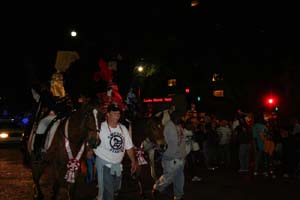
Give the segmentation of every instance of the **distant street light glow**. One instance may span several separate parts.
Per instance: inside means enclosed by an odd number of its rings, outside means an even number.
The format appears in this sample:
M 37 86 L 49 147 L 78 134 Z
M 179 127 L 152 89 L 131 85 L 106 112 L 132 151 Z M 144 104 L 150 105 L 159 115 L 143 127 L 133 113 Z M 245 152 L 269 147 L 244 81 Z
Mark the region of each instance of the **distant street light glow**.
M 71 35 L 72 37 L 76 37 L 77 36 L 77 32 L 73 30 L 72 32 L 71 30 Z
M 143 66 L 140 66 L 137 68 L 138 72 L 143 72 L 144 69 Z
M 6 137 L 7 139 L 9 135 L 5 132 L 1 132 L 3 133 L 0 133 L 0 138 L 5 139 Z

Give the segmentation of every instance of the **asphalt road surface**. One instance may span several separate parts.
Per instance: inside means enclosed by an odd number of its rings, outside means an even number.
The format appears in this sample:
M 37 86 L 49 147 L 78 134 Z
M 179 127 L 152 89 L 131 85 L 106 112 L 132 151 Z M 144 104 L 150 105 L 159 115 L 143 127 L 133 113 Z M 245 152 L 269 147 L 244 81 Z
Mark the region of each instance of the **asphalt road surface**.
M 261 177 L 240 176 L 233 169 L 224 170 L 220 169 L 213 172 L 208 171 L 202 166 L 200 172 L 204 181 L 198 182 L 192 182 L 188 170 L 186 173 L 185 196 L 184 200 L 209 199 L 236 200 L 263 200 L 270 199 L 274 200 L 293 199 L 298 198 L 300 193 L 300 180 L 290 179 L 285 179 L 281 177 L 277 177 L 276 179 Z M 18 147 L 0 147 L 0 200 L 26 200 L 32 199 L 32 181 L 30 169 L 23 165 L 21 153 Z M 141 199 L 139 193 L 137 182 L 129 176 L 128 168 L 125 168 L 122 190 L 120 194 L 120 199 L 125 200 L 136 200 Z M 96 194 L 96 183 L 86 184 L 82 175 L 79 181 L 79 186 L 76 195 L 78 200 L 87 200 L 92 199 Z M 151 198 L 151 188 L 153 184 L 148 167 L 149 166 L 145 166 L 142 175 L 146 197 Z M 47 180 L 47 172 L 41 182 L 46 198 L 44 199 L 49 199 L 50 195 L 50 186 Z M 163 199 L 172 199 L 172 190 L 170 186 Z

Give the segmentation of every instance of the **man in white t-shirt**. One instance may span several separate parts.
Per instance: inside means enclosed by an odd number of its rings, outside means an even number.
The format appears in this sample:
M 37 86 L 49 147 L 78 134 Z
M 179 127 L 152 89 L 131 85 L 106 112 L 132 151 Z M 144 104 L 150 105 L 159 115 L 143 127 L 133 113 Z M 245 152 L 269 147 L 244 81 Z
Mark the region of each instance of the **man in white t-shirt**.
M 121 115 L 120 110 L 117 105 L 111 103 L 107 110 L 107 120 L 101 123 L 101 126 L 99 136 L 101 143 L 94 151 L 96 155 L 96 164 L 98 180 L 98 191 L 97 200 L 114 200 L 114 194 L 118 192 L 121 188 L 122 173 L 122 167 L 121 163 L 124 157 L 126 151 L 131 161 L 131 172 L 132 174 L 136 171 L 137 165 L 135 157 L 134 146 L 131 138 L 126 127 L 118 122 Z

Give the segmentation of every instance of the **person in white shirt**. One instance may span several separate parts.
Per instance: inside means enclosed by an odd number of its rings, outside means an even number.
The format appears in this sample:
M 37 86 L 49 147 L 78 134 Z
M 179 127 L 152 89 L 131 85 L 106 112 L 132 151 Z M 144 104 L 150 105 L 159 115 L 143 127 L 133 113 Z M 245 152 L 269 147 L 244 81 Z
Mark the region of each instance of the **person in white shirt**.
M 98 185 L 98 191 L 97 200 L 113 200 L 115 194 L 121 189 L 122 171 L 122 167 L 121 163 L 124 157 L 126 151 L 131 161 L 131 174 L 135 173 L 137 165 L 135 157 L 134 146 L 131 138 L 127 129 L 124 125 L 119 123 L 120 118 L 121 114 L 118 106 L 114 104 L 108 105 L 107 114 L 107 120 L 101 123 L 101 126 L 99 136 L 101 143 L 94 151 L 96 158 L 96 162 Z
M 228 125 L 228 124 L 227 120 L 222 120 L 219 128 L 217 128 L 217 134 L 218 134 L 220 139 L 219 143 L 219 147 L 220 163 L 221 164 L 226 165 L 224 166 L 229 167 L 231 160 L 230 145 L 230 141 L 232 136 L 232 132 Z

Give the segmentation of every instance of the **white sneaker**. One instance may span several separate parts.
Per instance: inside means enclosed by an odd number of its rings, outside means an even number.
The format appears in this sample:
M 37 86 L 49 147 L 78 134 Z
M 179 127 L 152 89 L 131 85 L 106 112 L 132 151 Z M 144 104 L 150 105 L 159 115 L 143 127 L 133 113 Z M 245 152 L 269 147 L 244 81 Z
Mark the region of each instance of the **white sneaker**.
M 285 178 L 289 178 L 289 175 L 286 173 L 284 173 L 283 176 Z
M 192 179 L 193 182 L 197 182 L 202 181 L 202 178 L 198 177 L 199 176 L 194 176 Z

